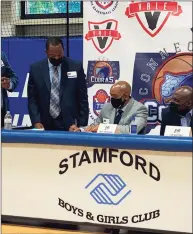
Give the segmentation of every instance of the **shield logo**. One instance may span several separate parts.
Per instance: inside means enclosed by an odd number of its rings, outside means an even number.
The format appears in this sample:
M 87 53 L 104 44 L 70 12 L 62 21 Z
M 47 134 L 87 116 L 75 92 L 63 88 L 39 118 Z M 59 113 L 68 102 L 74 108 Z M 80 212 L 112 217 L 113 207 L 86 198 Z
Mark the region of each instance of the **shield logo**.
M 105 10 L 109 7 L 112 6 L 113 2 L 114 1 L 110 1 L 108 0 L 106 1 L 95 1 L 95 2 L 98 6 L 104 10 Z
M 101 89 L 100 90 L 99 89 L 93 97 L 93 110 L 96 116 L 99 116 L 101 110 L 104 104 L 110 102 L 110 97 L 105 90 Z
M 148 33 L 151 37 L 155 37 L 162 29 L 166 23 L 171 14 L 169 11 L 169 13 L 167 12 L 141 12 L 136 14 L 136 17 L 139 23 L 146 33 Z
M 135 1 L 135 3 L 134 0 L 129 5 L 127 8 L 125 13 L 128 17 L 129 18 L 136 17 L 139 23 L 146 33 L 150 35 L 151 37 L 155 37 L 162 29 L 166 23 L 170 16 L 179 16 L 182 12 L 181 6 L 175 1 Z
M 113 19 L 109 19 L 101 22 L 93 22 L 89 21 L 88 23 L 89 31 L 86 35 L 85 38 L 87 40 L 92 40 L 93 43 L 95 47 L 100 53 L 104 53 L 105 52 L 109 49 L 112 44 L 113 40 L 119 40 L 121 37 L 120 33 L 117 31 L 118 25 L 118 21 L 117 21 Z

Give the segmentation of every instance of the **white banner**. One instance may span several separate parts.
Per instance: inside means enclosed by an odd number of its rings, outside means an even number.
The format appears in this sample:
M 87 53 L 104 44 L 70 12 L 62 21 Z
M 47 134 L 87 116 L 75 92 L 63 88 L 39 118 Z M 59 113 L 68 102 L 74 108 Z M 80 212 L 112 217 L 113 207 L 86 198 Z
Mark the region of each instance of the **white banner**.
M 109 94 L 109 87 L 118 80 L 124 80 L 128 82 L 132 85 L 132 96 L 137 100 L 145 104 L 149 110 L 149 124 L 156 125 L 161 119 L 161 111 L 169 101 L 174 91 L 180 86 L 187 85 L 192 86 L 193 81 L 192 74 L 192 53 L 193 49 L 192 36 L 192 1 L 153 1 L 135 0 L 133 1 L 84 1 L 84 68 L 87 73 L 87 78 L 90 109 L 90 122 L 97 117 L 103 104 L 110 101 Z
M 2 214 L 15 216 L 47 219 L 106 225 L 163 230 L 192 233 L 192 157 L 191 153 L 146 151 L 124 150 L 86 147 L 78 146 L 74 147 L 70 146 L 19 144 L 2 144 Z

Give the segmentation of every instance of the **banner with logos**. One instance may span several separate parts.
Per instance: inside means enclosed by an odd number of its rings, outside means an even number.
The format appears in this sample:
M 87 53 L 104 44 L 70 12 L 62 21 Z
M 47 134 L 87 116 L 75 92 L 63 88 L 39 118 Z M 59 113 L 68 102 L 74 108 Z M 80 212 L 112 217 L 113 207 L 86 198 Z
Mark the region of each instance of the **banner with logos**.
M 84 15 L 84 67 L 87 72 L 87 77 L 90 106 L 90 123 L 97 117 L 102 107 L 105 103 L 110 101 L 109 92 L 110 87 L 118 80 L 124 80 L 128 82 L 132 85 L 132 96 L 137 100 L 143 103 L 148 109 L 149 114 L 148 121 L 149 128 L 153 127 L 161 122 L 161 110 L 168 105 L 175 90 L 182 86 L 187 86 L 193 87 L 193 74 L 192 70 L 193 60 L 192 23 L 192 2 L 188 1 L 149 1 L 136 0 L 132 1 L 84 1 Z
M 2 214 L 12 216 L 37 218 L 79 223 L 89 223 L 97 225 L 108 225 L 126 228 L 127 227 L 188 233 L 192 233 L 192 157 L 191 152 L 163 152 L 121 149 L 84 147 L 80 146 L 73 147 L 73 146 L 18 144 L 8 144 L 2 143 L 2 159 L 3 163 L 2 172 Z

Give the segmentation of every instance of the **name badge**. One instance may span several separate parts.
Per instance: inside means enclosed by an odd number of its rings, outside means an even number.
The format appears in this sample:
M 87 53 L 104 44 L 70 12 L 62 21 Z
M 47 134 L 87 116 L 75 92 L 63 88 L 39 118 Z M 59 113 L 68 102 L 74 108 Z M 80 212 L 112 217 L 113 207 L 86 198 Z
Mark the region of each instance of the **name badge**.
M 191 127 L 177 126 L 166 126 L 165 132 L 164 136 L 170 136 L 185 137 L 190 137 L 192 135 L 191 131 Z
M 69 78 L 77 78 L 77 72 L 75 71 L 71 71 L 73 72 L 67 72 L 68 79 Z
M 111 134 L 115 134 L 117 126 L 117 124 L 100 124 L 98 129 L 97 133 L 102 133 Z
M 103 124 L 109 124 L 109 119 L 103 118 Z

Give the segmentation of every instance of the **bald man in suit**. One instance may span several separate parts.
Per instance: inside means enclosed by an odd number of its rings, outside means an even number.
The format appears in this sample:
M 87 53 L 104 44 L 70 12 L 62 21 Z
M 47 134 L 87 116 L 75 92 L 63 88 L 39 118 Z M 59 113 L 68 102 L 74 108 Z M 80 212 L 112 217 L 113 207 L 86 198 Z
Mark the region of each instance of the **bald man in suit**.
M 95 126 L 90 126 L 85 129 L 85 131 L 92 132 L 97 132 L 100 123 L 118 124 L 116 133 L 125 134 L 129 134 L 130 132 L 130 127 L 131 123 L 137 125 L 137 133 L 139 134 L 143 134 L 145 130 L 147 123 L 148 111 L 146 107 L 142 104 L 131 97 L 131 87 L 127 82 L 123 81 L 119 81 L 112 86 L 110 90 L 111 102 L 112 103 L 106 103 L 103 107 L 97 119 L 96 120 Z

